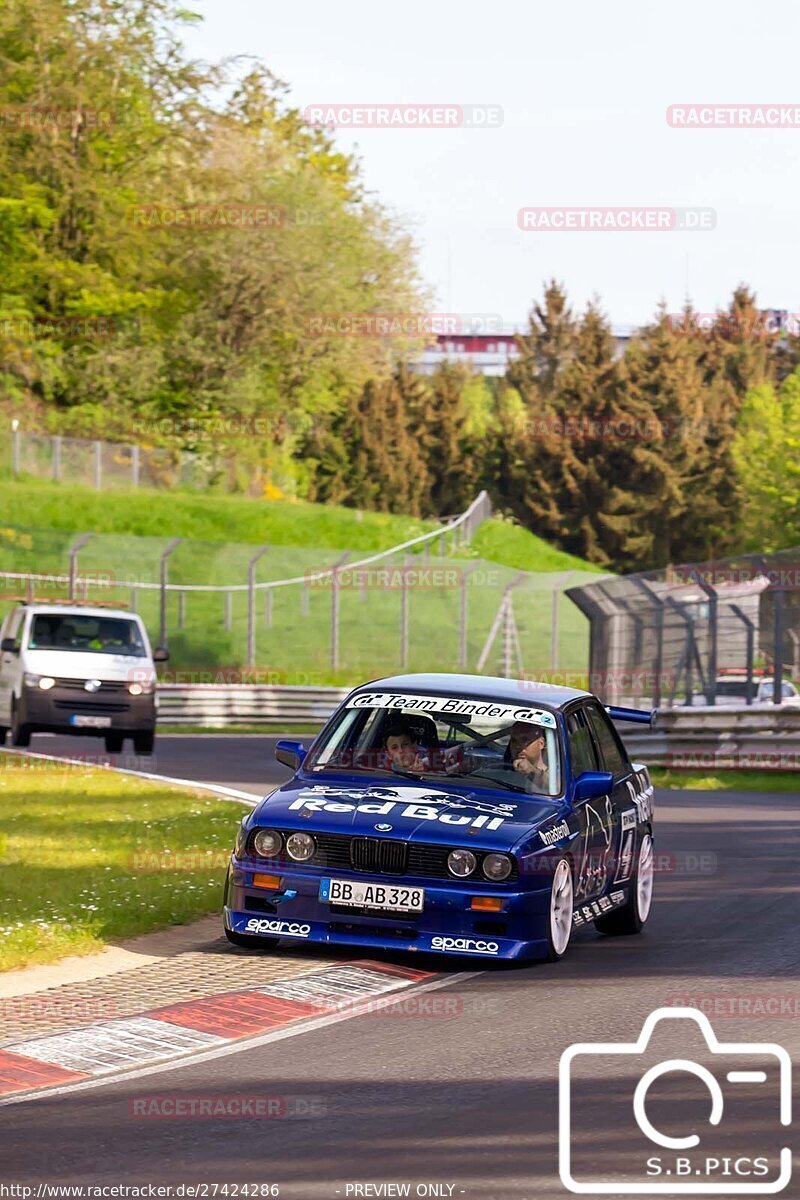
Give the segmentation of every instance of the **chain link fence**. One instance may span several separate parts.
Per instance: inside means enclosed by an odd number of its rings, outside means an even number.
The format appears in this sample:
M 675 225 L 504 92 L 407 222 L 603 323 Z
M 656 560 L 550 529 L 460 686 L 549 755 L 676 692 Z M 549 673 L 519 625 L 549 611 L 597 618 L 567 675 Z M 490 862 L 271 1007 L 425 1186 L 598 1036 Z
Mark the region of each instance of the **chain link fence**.
M 543 574 L 519 572 L 482 559 L 459 557 L 459 550 L 488 511 L 488 499 L 478 499 L 461 519 L 461 526 L 426 535 L 392 551 L 364 557 L 357 552 L 98 534 L 82 535 L 15 527 L 0 528 L 0 597 L 5 605 L 18 598 L 69 598 L 126 606 L 142 615 L 153 644 L 168 644 L 171 658 L 164 678 L 179 682 L 252 682 L 310 684 L 347 684 L 394 671 L 476 671 L 580 685 L 586 682 L 588 662 L 588 623 L 563 592 L 584 573 Z
M 648 703 L 656 707 L 794 702 L 795 683 L 800 681 L 800 548 L 766 554 L 753 554 L 590 582 L 569 588 L 567 594 L 590 622 L 590 688 L 609 703 Z

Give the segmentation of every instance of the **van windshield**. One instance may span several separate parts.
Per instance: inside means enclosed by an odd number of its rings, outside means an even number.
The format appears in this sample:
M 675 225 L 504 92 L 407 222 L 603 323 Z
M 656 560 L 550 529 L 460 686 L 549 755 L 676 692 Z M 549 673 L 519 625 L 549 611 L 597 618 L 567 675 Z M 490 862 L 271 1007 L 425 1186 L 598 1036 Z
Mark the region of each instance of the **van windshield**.
M 34 615 L 28 642 L 28 649 L 83 652 L 130 656 L 139 658 L 146 657 L 146 650 L 138 623 L 132 619 L 106 617 L 73 613 Z

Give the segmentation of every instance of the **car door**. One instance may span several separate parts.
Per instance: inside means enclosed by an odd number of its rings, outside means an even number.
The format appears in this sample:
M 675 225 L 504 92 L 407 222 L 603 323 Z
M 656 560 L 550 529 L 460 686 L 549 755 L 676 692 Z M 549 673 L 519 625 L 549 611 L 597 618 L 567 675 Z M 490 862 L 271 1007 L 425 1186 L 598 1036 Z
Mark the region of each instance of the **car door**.
M 641 817 L 641 809 L 633 770 L 621 740 L 608 715 L 598 701 L 592 699 L 584 704 L 586 718 L 590 728 L 601 769 L 611 772 L 613 779 L 612 791 L 603 807 L 611 850 L 606 865 L 605 891 L 616 885 L 626 883 L 632 875 L 635 858 L 637 830 Z
M 613 852 L 613 810 L 610 796 L 576 802 L 575 807 L 579 828 L 579 839 L 575 852 L 575 899 L 576 905 L 595 898 L 605 891 L 608 882 L 609 862 Z M 573 779 L 586 771 L 604 770 L 584 707 L 580 704 L 565 714 L 570 762 Z
M 10 725 L 11 701 L 18 673 L 20 658 L 19 653 L 15 654 L 10 651 L 0 651 L 0 724 L 6 726 Z M 22 609 L 16 608 L 6 615 L 0 630 L 0 638 L 12 638 L 19 643 L 19 636 L 22 618 L 24 614 Z

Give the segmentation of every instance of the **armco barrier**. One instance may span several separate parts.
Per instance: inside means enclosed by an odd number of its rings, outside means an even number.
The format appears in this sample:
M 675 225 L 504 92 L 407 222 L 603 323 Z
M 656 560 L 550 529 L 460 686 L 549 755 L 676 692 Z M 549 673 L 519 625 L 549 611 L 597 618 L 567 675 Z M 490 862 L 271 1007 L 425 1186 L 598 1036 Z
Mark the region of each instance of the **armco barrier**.
M 349 692 L 349 688 L 257 685 L 165 684 L 158 687 L 159 723 L 163 725 L 221 727 L 239 725 L 274 726 L 297 723 L 322 724 Z
M 695 768 L 800 770 L 800 708 L 767 706 L 762 707 L 744 706 L 660 711 L 654 728 L 620 723 L 619 729 L 631 756 L 653 765 Z M 220 727 L 243 725 L 279 728 L 292 724 L 321 725 L 348 693 L 348 688 L 277 685 L 192 685 L 168 684 L 159 686 L 159 721 L 162 725 Z
M 727 706 L 660 710 L 654 728 L 619 723 L 618 728 L 630 755 L 652 765 L 678 768 L 800 771 L 800 707 L 768 705 L 761 706 Z

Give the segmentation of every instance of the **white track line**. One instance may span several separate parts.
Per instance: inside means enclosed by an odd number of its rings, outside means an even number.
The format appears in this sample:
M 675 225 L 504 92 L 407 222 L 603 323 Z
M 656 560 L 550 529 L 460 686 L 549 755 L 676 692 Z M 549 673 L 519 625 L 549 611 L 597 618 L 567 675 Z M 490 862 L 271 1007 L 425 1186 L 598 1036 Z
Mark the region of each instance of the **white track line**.
M 87 763 L 81 759 L 38 753 L 11 747 L 0 747 L 0 753 L 70 765 L 84 766 L 88 770 L 106 770 L 130 776 L 211 792 L 225 799 L 248 804 L 251 807 L 262 799 L 266 793 L 260 794 L 250 793 L 223 786 L 166 776 L 151 772 L 138 771 L 102 763 Z
M 347 1010 L 317 1017 L 249 1038 L 229 1042 L 222 1046 L 199 1052 L 186 1052 L 178 1057 L 150 1066 L 103 1077 L 90 1079 L 39 1090 L 25 1095 L 13 1095 L 0 1099 L 0 1107 L 4 1107 L 77 1092 L 90 1090 L 185 1068 L 276 1042 L 360 1016 L 364 1013 L 405 1001 L 409 997 L 479 977 L 484 972 L 463 972 L 418 984 L 383 997 L 366 997 Z

